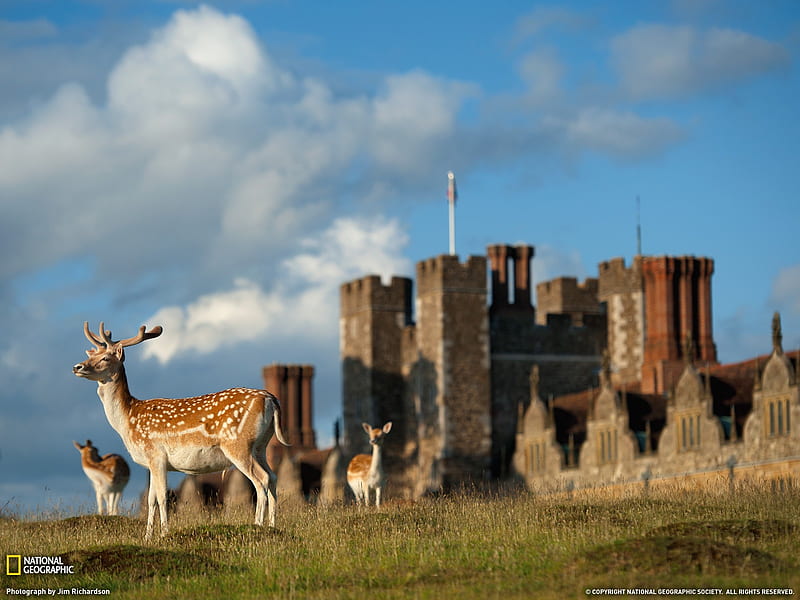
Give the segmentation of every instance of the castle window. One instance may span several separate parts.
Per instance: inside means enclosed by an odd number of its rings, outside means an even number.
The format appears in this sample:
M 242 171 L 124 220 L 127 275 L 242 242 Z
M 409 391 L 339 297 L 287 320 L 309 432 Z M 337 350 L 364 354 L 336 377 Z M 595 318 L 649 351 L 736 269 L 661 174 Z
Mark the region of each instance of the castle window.
M 791 411 L 790 398 L 786 395 L 765 399 L 765 432 L 768 437 L 786 436 L 790 434 L 791 430 Z
M 775 404 L 770 402 L 769 407 L 769 430 L 770 436 L 774 436 L 776 432 L 775 429 Z
M 677 419 L 680 424 L 680 433 L 679 450 L 683 452 L 698 449 L 701 443 L 701 419 L 699 411 L 692 411 L 677 415 Z
M 537 440 L 528 444 L 525 454 L 525 466 L 526 474 L 533 475 L 544 473 L 545 469 L 545 441 Z
M 617 434 L 616 430 L 607 429 L 599 431 L 597 434 L 598 446 L 598 464 L 608 464 L 616 462 L 617 458 Z

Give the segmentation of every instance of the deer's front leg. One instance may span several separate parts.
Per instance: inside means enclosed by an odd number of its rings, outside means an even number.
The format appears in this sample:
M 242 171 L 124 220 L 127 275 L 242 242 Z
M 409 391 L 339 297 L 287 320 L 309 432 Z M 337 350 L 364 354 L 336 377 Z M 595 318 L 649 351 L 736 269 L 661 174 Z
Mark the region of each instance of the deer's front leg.
M 168 529 L 167 520 L 167 472 L 165 463 L 159 460 L 150 464 L 150 484 L 148 498 L 148 519 L 145 539 L 148 540 L 152 538 L 156 513 L 156 503 L 160 512 L 161 536 L 165 535 Z

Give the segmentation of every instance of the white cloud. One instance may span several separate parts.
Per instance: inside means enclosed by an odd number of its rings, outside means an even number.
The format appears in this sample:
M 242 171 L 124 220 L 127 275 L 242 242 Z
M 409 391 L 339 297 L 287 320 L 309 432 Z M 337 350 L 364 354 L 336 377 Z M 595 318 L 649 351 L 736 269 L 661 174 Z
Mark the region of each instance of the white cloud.
M 292 87 L 294 78 L 276 66 L 259 44 L 256 36 L 246 21 L 236 15 L 224 15 L 206 6 L 202 6 L 195 11 L 178 11 L 164 28 L 156 31 L 147 43 L 128 50 L 109 76 L 108 93 L 110 111 L 163 140 L 168 134 L 186 136 L 203 133 L 252 106 L 260 100 Z
M 407 242 L 407 237 L 396 221 L 340 218 L 318 237 L 302 240 L 300 245 L 308 250 L 284 261 L 279 270 L 277 281 L 269 290 L 251 280 L 239 277 L 232 288 L 201 296 L 185 306 L 170 306 L 160 309 L 146 323 L 163 325 L 166 331 L 159 340 L 145 346 L 143 357 L 153 357 L 163 364 L 186 352 L 206 354 L 221 348 L 256 339 L 291 339 L 313 345 L 330 341 L 338 333 L 339 287 L 344 281 L 371 273 L 387 276 L 409 272 L 410 264 L 400 254 Z
M 788 63 L 789 53 L 779 45 L 741 31 L 718 28 L 702 31 L 690 26 L 648 25 L 639 25 L 611 40 L 611 61 L 619 76 L 622 88 L 634 99 L 648 99 L 680 96 L 718 87 L 776 69 Z
M 771 300 L 780 310 L 784 310 L 796 315 L 800 316 L 800 263 L 780 270 L 773 283 L 771 296 Z
M 561 91 L 561 83 L 565 69 L 555 50 L 551 48 L 543 48 L 526 54 L 520 62 L 519 71 L 522 79 L 528 87 L 527 95 L 529 100 L 536 102 L 543 102 L 556 100 L 559 96 Z
M 538 36 L 551 29 L 566 30 L 582 30 L 590 24 L 590 20 L 585 16 L 577 12 L 561 7 L 540 5 L 518 19 L 515 26 L 515 30 L 512 40 L 517 44 L 528 38 Z
M 387 77 L 384 91 L 376 97 L 372 107 L 374 122 L 369 138 L 372 150 L 383 169 L 403 172 L 419 170 L 432 161 L 436 151 L 441 151 L 440 144 L 455 132 L 455 117 L 462 99 L 472 91 L 470 87 L 441 81 L 421 71 L 413 71 L 405 74 Z
M 440 160 L 447 138 L 455 132 L 455 115 L 469 88 L 418 71 L 389 75 L 374 95 L 338 95 L 322 80 L 292 75 L 270 56 L 246 20 L 205 7 L 178 12 L 145 42 L 129 48 L 112 68 L 107 83 L 107 100 L 95 103 L 81 84 L 67 83 L 25 119 L 0 129 L 0 196 L 13 200 L 4 208 L 0 228 L 1 274 L 7 278 L 70 256 L 96 255 L 98 272 L 109 286 L 171 271 L 167 285 L 189 285 L 248 265 L 268 254 L 282 258 L 291 252 L 291 242 L 330 219 L 341 202 L 350 202 L 352 190 L 397 189 L 385 182 L 410 186 Z M 29 236 L 32 225 L 48 236 Z
M 623 112 L 610 109 L 589 107 L 582 109 L 570 117 L 549 119 L 549 126 L 561 130 L 563 139 L 570 150 L 592 150 L 622 158 L 636 158 L 658 154 L 682 138 L 684 134 L 680 126 L 667 118 L 643 118 L 631 112 Z

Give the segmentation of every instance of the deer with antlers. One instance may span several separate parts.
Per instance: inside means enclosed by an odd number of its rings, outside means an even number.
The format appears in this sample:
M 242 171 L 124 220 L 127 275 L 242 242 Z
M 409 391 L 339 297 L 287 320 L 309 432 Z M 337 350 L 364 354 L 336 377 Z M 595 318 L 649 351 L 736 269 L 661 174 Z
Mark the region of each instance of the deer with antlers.
M 103 515 L 103 505 L 107 515 L 117 515 L 119 502 L 123 491 L 128 482 L 130 474 L 129 466 L 122 456 L 115 454 L 107 454 L 101 457 L 96 447 L 93 446 L 91 440 L 87 440 L 83 446 L 73 441 L 74 446 L 78 449 L 81 455 L 82 468 L 94 487 L 96 496 L 98 514 Z
M 178 471 L 193 474 L 221 471 L 234 464 L 254 485 L 257 495 L 255 523 L 263 526 L 268 501 L 269 525 L 274 527 L 276 518 L 276 476 L 267 463 L 266 446 L 274 433 L 281 444 L 289 446 L 282 433 L 280 405 L 274 395 L 264 390 L 236 388 L 192 398 L 137 400 L 129 391 L 124 366 L 124 349 L 161 335 L 163 329 L 159 325 L 148 331 L 143 325 L 136 336 L 114 342 L 101 321 L 98 336 L 89 330 L 88 323 L 84 323 L 84 333 L 95 348 L 87 351 L 88 359 L 73 366 L 74 375 L 98 382 L 98 390 L 108 421 L 121 437 L 126 448 L 135 462 L 149 469 L 148 515 L 145 539 L 152 538 L 157 505 L 160 513 L 161 535 L 167 533 L 167 471 Z

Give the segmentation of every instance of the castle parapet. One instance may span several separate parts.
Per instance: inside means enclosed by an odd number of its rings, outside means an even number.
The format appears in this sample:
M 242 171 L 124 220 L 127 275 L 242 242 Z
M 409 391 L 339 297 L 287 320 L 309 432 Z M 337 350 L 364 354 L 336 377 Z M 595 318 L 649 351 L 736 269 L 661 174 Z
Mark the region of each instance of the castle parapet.
M 417 276 L 418 292 L 420 296 L 435 292 L 453 292 L 486 294 L 486 258 L 481 256 L 470 256 L 465 263 L 460 263 L 457 256 L 449 255 L 441 255 L 421 261 L 417 265 Z
M 399 312 L 405 315 L 407 324 L 411 319 L 412 293 L 412 282 L 411 278 L 393 276 L 388 286 L 384 285 L 379 275 L 369 275 L 343 284 L 340 288 L 340 308 L 342 316 L 354 314 L 366 310 Z
M 630 267 L 626 267 L 625 258 L 618 257 L 599 263 L 598 268 L 598 296 L 600 301 L 606 301 L 611 294 L 631 293 L 636 290 L 641 290 L 641 272 L 642 256 L 635 256 Z
M 594 278 L 588 278 L 583 282 L 579 283 L 577 279 L 572 277 L 561 277 L 545 282 L 539 283 L 536 288 L 537 296 L 537 323 L 546 324 L 549 314 L 567 314 L 571 315 L 576 325 L 580 325 L 586 315 L 601 313 L 598 298 L 598 280 Z

